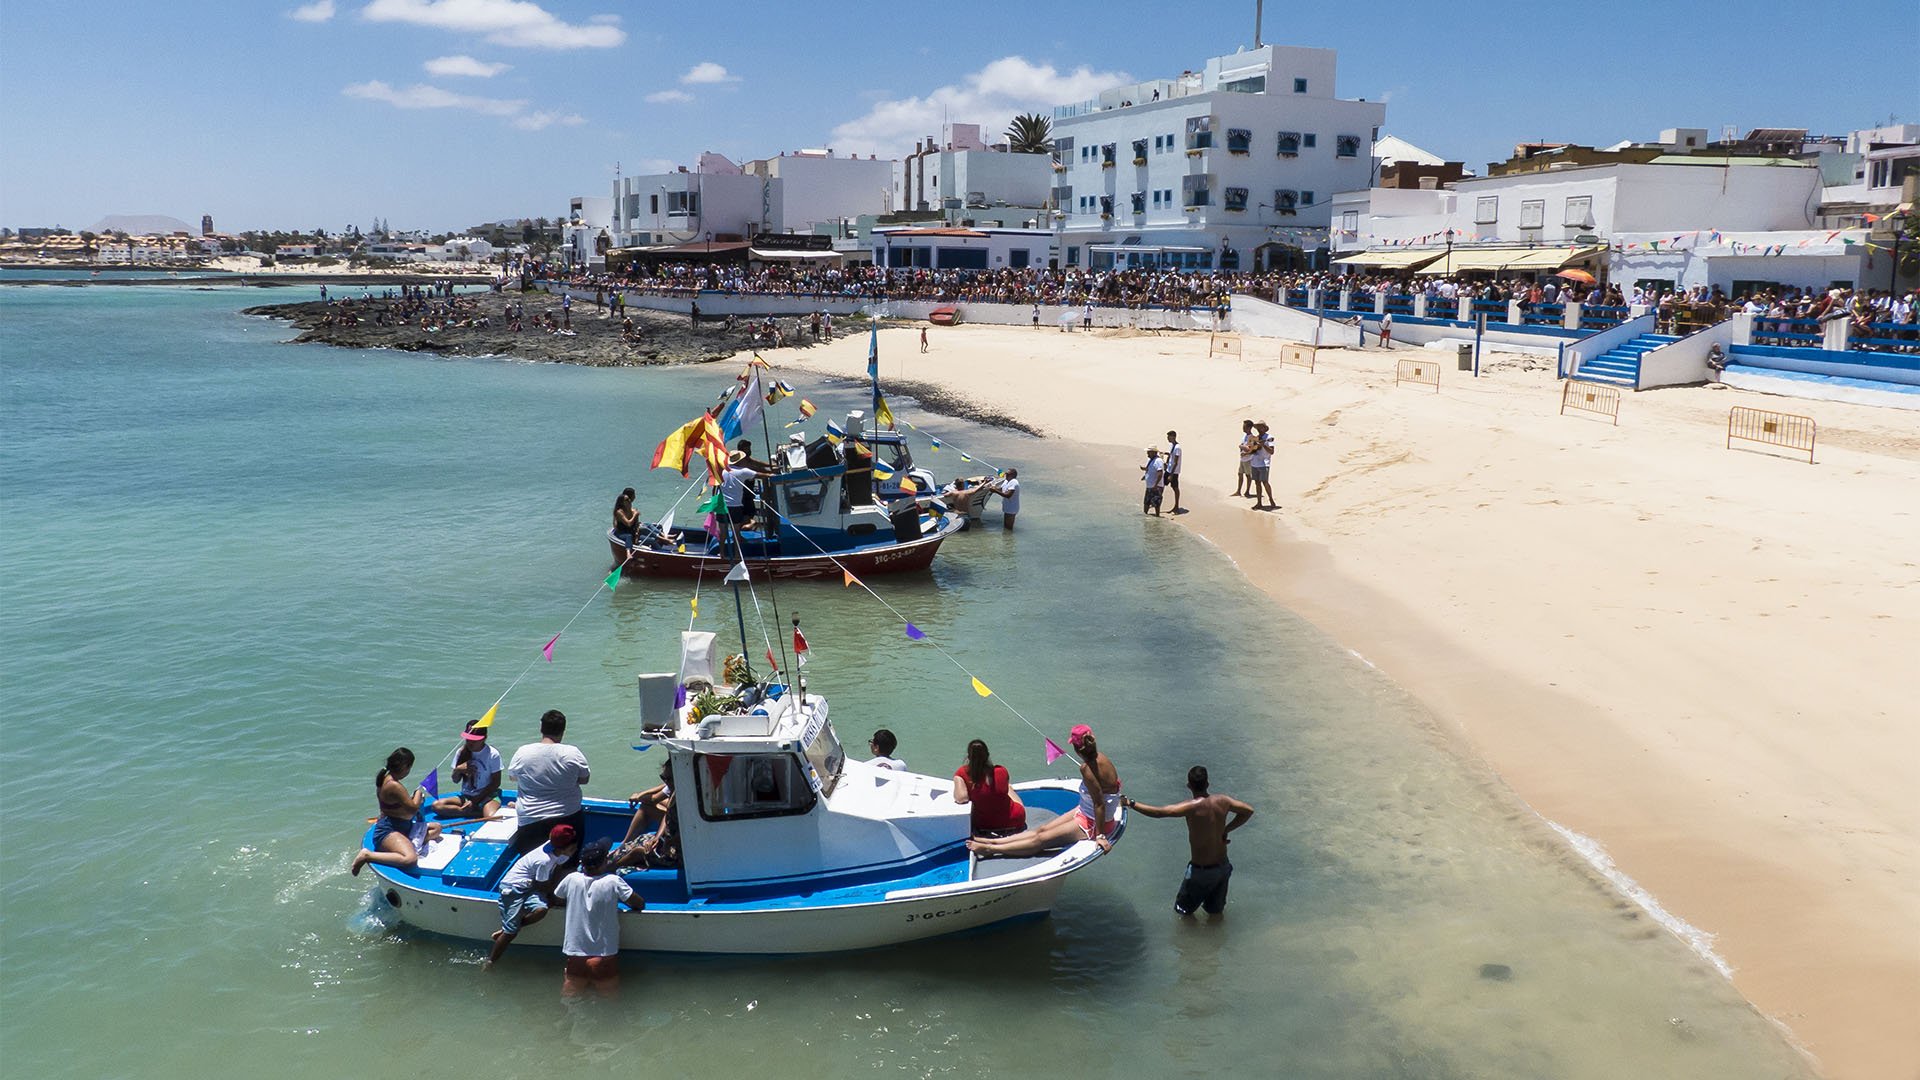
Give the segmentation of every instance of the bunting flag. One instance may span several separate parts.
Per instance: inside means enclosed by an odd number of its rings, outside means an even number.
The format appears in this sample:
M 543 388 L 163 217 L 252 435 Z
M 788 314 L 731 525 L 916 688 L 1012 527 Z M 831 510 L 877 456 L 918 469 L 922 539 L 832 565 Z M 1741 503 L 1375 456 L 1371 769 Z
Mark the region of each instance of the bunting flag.
M 744 581 L 750 581 L 750 576 L 745 562 L 741 561 L 734 566 L 725 577 L 724 581 L 728 583 L 736 583 Z
M 691 613 L 691 617 L 697 619 L 698 613 L 698 596 L 696 595 L 690 598 Z
M 975 459 L 964 453 L 961 453 L 960 457 L 963 462 L 973 463 Z
M 859 581 L 850 571 L 843 570 L 843 574 L 844 578 L 843 587 L 850 587 Z
M 605 586 L 610 590 L 617 590 L 617 584 L 620 578 L 621 572 L 621 567 L 615 567 L 605 580 Z
M 929 436 L 932 451 L 938 451 L 942 448 L 940 441 L 936 438 Z M 909 424 L 909 428 L 913 425 Z
M 877 321 L 870 325 L 870 341 L 868 361 L 868 373 L 872 381 L 877 385 L 878 373 L 877 344 Z
M 776 673 L 779 669 L 779 665 L 769 644 L 766 650 L 765 655 L 771 669 Z
M 827 423 L 827 437 L 831 443 L 838 444 L 845 436 L 845 430 L 830 419 Z
M 430 798 L 438 799 L 440 795 L 436 767 L 422 780 L 421 787 Z
M 553 649 L 560 635 L 556 634 L 542 649 L 542 654 L 546 661 L 551 663 L 553 658 Z
M 676 710 L 685 708 L 687 704 L 687 689 L 684 683 L 676 683 L 675 704 L 674 706 Z
M 762 386 L 758 370 L 754 370 L 740 391 L 720 413 L 720 430 L 726 441 L 739 438 L 762 414 Z
M 759 368 L 770 369 L 770 364 L 756 353 L 752 357 L 748 364 L 749 370 L 753 368 Z M 744 372 L 742 378 L 745 378 Z
M 651 464 L 652 468 L 671 467 L 677 469 L 683 477 L 689 475 L 691 461 L 697 456 L 704 458 L 716 483 L 726 460 L 725 442 L 721 429 L 712 416 L 704 415 L 684 425 L 666 438 L 656 449 Z
M 974 690 L 980 697 L 991 697 L 992 691 L 982 682 L 976 677 L 972 677 L 971 683 Z
M 798 404 L 799 418 L 785 425 L 790 428 L 802 423 L 815 414 L 816 408 L 808 399 L 802 398 Z
M 910 494 L 915 494 L 918 490 L 917 484 L 911 479 L 903 476 L 900 480 L 900 488 L 903 493 Z
M 474 730 L 485 730 L 491 727 L 497 715 L 498 703 L 496 701 L 486 712 L 481 719 L 475 722 L 472 726 Z
M 1065 753 L 1062 749 L 1049 738 L 1043 737 L 1044 745 L 1045 763 L 1050 765 Z
M 893 478 L 894 473 L 886 467 L 881 465 L 876 462 L 872 467 L 872 472 L 877 479 L 885 480 Z
M 784 381 L 777 381 L 769 389 L 766 395 L 767 404 L 772 405 L 776 404 L 781 400 L 794 394 L 793 388 Z
M 793 629 L 793 647 L 798 665 L 805 666 L 807 659 L 808 643 L 797 624 Z
M 888 430 L 897 430 L 895 417 L 883 396 L 876 395 L 876 402 L 875 417 L 876 423 L 884 423 Z
M 709 493 L 696 508 L 696 512 L 707 513 L 717 513 L 725 508 L 725 502 L 721 487 L 715 487 L 710 489 Z
M 910 622 L 906 624 L 906 634 L 909 639 L 916 640 L 921 640 L 925 638 L 925 633 Z

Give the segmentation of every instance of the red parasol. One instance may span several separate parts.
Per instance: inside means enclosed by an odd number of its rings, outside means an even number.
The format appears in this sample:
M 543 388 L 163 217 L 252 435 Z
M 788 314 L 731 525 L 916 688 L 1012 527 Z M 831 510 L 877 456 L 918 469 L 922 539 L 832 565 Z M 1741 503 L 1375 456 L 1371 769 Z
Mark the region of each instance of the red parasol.
M 1555 276 L 1587 284 L 1592 284 L 1596 281 L 1591 273 L 1578 269 L 1566 269 L 1558 272 Z

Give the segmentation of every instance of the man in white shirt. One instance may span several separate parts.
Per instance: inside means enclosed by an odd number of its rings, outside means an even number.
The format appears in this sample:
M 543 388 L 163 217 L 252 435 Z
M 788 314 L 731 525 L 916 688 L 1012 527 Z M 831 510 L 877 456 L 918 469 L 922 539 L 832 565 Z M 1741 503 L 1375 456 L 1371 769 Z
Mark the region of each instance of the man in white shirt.
M 549 710 L 541 717 L 541 741 L 518 748 L 509 767 L 518 788 L 514 806 L 519 826 L 509 846 L 516 854 L 528 852 L 546 841 L 554 824 L 569 824 L 584 835 L 585 817 L 580 787 L 591 778 L 584 754 L 563 740 L 567 718 L 559 710 Z
M 1010 468 L 1006 470 L 1005 477 L 993 486 L 993 490 L 1002 497 L 1003 527 L 1010 532 L 1015 528 L 1015 519 L 1020 509 L 1018 471 Z
M 555 896 L 566 902 L 565 927 L 563 942 L 564 970 L 562 993 L 564 997 L 580 996 L 590 987 L 606 998 L 618 993 L 619 983 L 617 955 L 620 941 L 619 912 L 622 901 L 635 913 L 644 910 L 645 904 L 620 875 L 606 873 L 610 845 L 604 840 L 596 840 L 580 851 L 580 870 L 567 875 L 555 889 Z
M 490 970 L 521 930 L 543 919 L 551 906 L 555 887 L 560 879 L 559 868 L 573 857 L 578 848 L 578 834 L 572 825 L 554 825 L 546 843 L 520 857 L 499 882 L 499 904 L 501 911 L 501 929 L 492 934 L 493 946 L 482 970 Z
M 1262 421 L 1255 424 L 1257 442 L 1251 461 L 1255 509 L 1279 509 L 1270 484 L 1270 468 L 1275 446 L 1274 436 L 1269 432 L 1269 426 Z M 1260 505 L 1263 491 L 1267 506 Z
M 488 729 L 475 727 L 475 722 L 470 722 L 463 733 L 463 744 L 451 769 L 451 776 L 460 782 L 460 795 L 437 800 L 431 807 L 434 816 L 444 819 L 490 816 L 499 809 L 502 763 L 498 751 L 487 743 Z
M 1156 516 L 1160 515 L 1165 480 L 1164 464 L 1159 457 L 1158 448 L 1150 446 L 1145 449 L 1148 456 L 1146 464 L 1142 466 L 1145 489 L 1143 500 L 1143 514 L 1150 512 Z
M 1176 515 L 1182 512 L 1180 497 L 1180 478 L 1183 461 L 1183 451 L 1177 439 L 1177 432 L 1171 430 L 1167 432 L 1168 446 L 1165 457 L 1166 486 L 1173 492 L 1174 504 L 1171 513 Z
M 876 755 L 869 759 L 869 763 L 878 767 L 891 770 L 906 771 L 906 763 L 893 755 L 897 747 L 897 737 L 888 729 L 882 728 L 876 730 L 870 740 L 869 748 Z

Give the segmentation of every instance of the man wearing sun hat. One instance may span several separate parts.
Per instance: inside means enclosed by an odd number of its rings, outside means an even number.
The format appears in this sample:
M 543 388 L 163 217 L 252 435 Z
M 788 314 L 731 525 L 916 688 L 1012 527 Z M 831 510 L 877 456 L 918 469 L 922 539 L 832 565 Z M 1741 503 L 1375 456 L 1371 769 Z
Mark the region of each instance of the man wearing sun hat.
M 474 721 L 466 726 L 450 775 L 461 783 L 460 794 L 437 800 L 430 809 L 437 818 L 448 819 L 490 816 L 498 811 L 501 788 L 501 759 L 497 750 L 487 742 L 488 728 L 476 727 Z

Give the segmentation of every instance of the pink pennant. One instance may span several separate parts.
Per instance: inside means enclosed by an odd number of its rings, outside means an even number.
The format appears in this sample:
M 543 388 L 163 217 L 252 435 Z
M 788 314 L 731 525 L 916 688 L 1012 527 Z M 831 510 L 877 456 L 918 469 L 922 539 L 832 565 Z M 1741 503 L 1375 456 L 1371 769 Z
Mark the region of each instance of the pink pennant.
M 560 635 L 556 634 L 542 649 L 542 653 L 547 662 L 551 663 L 553 658 L 552 654 L 555 645 Z
M 1049 738 L 1044 738 L 1045 746 L 1044 750 L 1046 764 L 1051 765 L 1055 760 L 1064 755 L 1065 751 L 1063 750 Z

